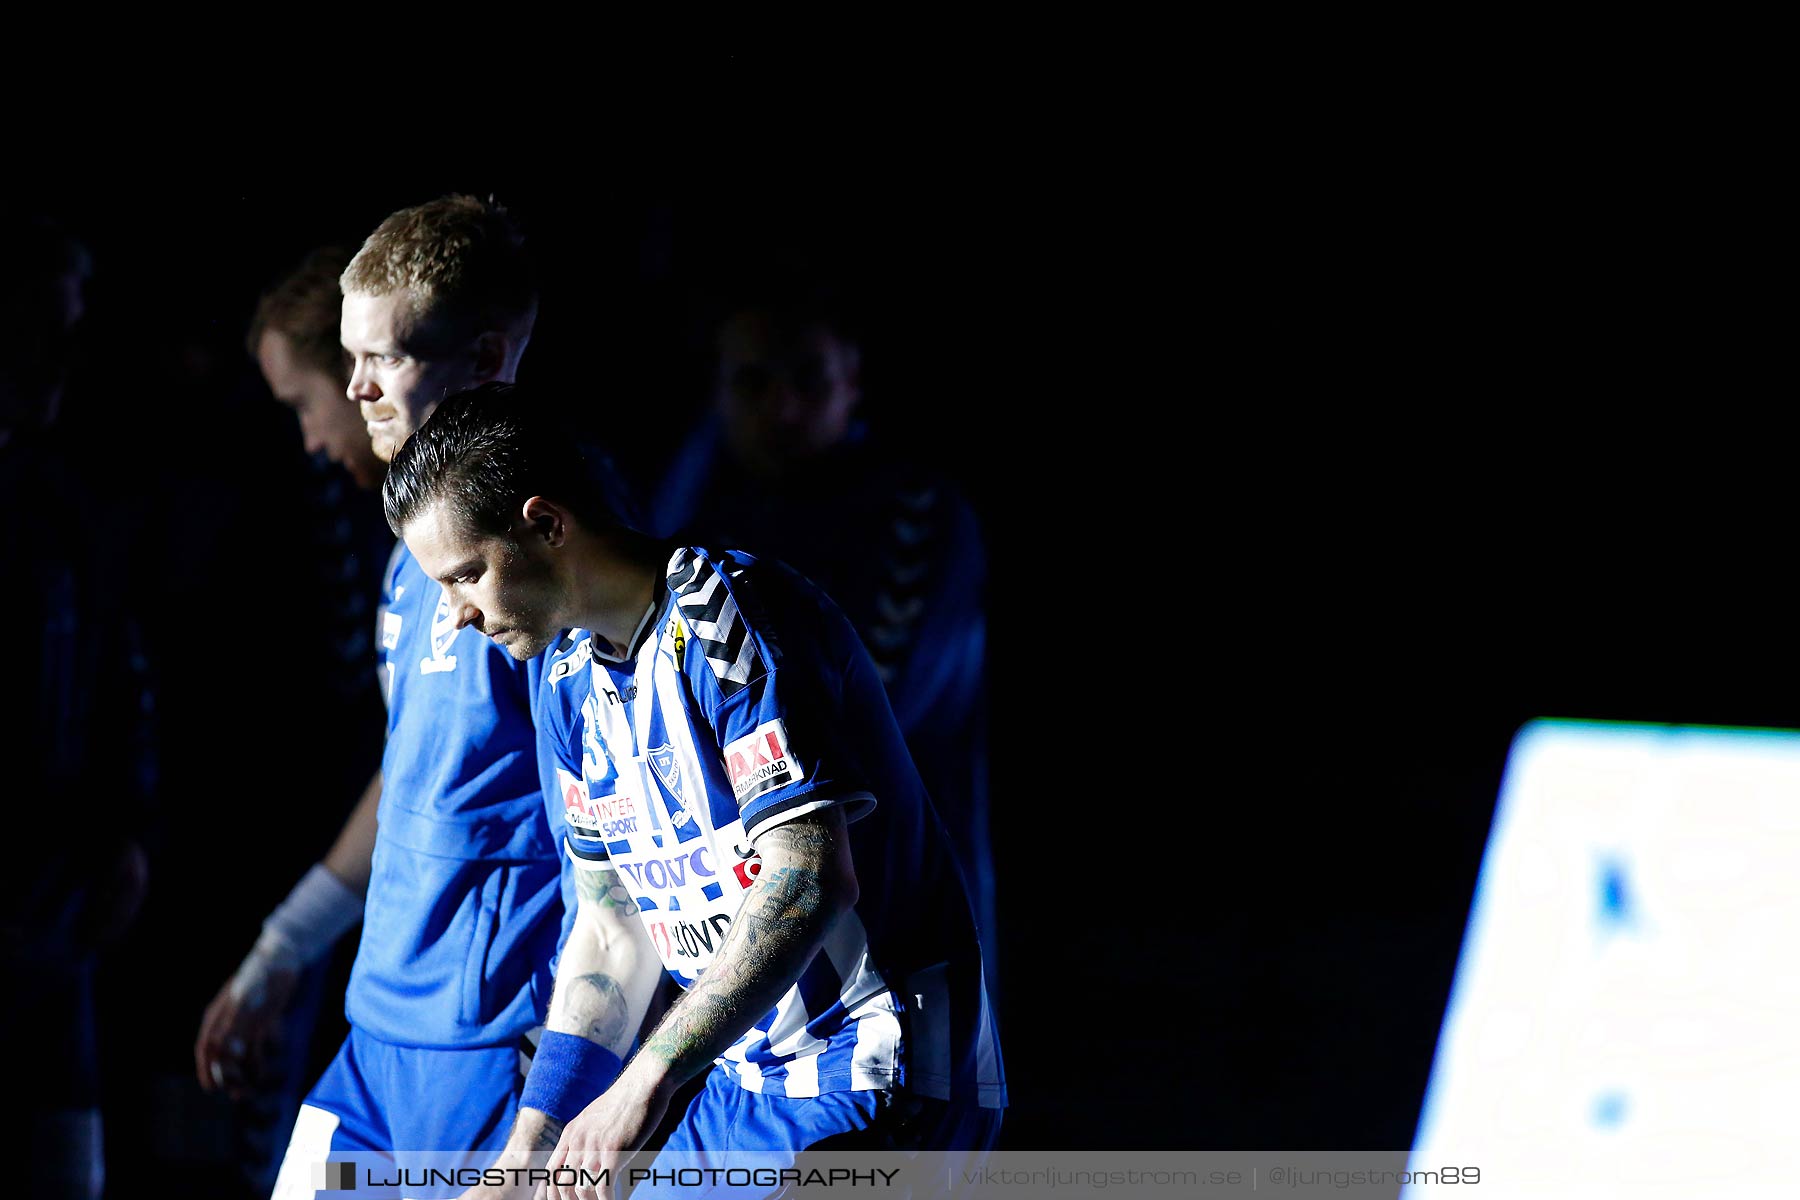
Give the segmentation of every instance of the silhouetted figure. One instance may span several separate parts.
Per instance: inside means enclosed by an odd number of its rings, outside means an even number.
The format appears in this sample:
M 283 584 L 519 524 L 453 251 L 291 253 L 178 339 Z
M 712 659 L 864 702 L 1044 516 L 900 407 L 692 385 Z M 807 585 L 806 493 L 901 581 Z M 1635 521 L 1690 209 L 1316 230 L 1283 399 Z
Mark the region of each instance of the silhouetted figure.
M 313 575 L 312 598 L 328 605 L 319 622 L 307 622 L 314 650 L 299 667 L 314 706 L 330 709 L 292 726 L 296 752 L 312 764 L 329 763 L 345 782 L 329 793 L 334 800 L 348 790 L 348 780 L 367 777 L 379 761 L 379 742 L 366 735 L 380 708 L 375 647 L 374 599 L 392 543 L 373 491 L 384 474 L 356 405 L 348 399 L 349 362 L 339 342 L 340 276 L 352 254 L 348 248 L 326 247 L 314 251 L 260 297 L 245 343 L 273 397 L 295 414 L 310 464 L 305 481 L 305 542 L 291 546 L 283 569 Z M 241 975 L 223 985 L 206 1010 L 194 1048 L 196 1074 L 203 1090 L 224 1090 L 239 1103 L 232 1117 L 234 1155 L 250 1188 L 265 1196 L 271 1189 L 307 1077 L 307 1060 L 330 958 L 323 958 L 294 975 L 292 999 L 283 1004 L 285 980 L 256 992 L 250 978 Z
M 887 451 L 859 418 L 861 349 L 831 303 L 785 300 L 740 308 L 720 328 L 713 409 L 677 453 L 651 504 L 650 526 L 660 535 L 687 529 L 710 543 L 742 547 L 784 560 L 820 585 L 848 614 L 877 666 L 917 767 L 952 840 L 974 904 L 991 994 L 998 996 L 994 885 L 989 835 L 986 733 L 984 554 L 974 514 L 959 492 L 925 465 Z
M 92 262 L 84 245 L 51 221 L 2 218 L 6 268 L 0 279 L 0 460 L 0 561 L 5 563 L 12 644 L 0 658 L 0 680 L 8 710 L 1 749 L 9 842 L 19 851 L 7 875 L 3 955 L 6 998 L 0 1012 L 11 1063 L 19 1064 L 26 1120 L 19 1134 L 31 1186 L 19 1193 L 52 1198 L 98 1198 L 104 1185 L 95 991 L 97 957 L 134 919 L 149 877 L 144 846 L 155 782 L 148 667 L 123 599 L 128 595 L 130 554 L 81 465 L 81 440 L 56 424 L 74 360 Z

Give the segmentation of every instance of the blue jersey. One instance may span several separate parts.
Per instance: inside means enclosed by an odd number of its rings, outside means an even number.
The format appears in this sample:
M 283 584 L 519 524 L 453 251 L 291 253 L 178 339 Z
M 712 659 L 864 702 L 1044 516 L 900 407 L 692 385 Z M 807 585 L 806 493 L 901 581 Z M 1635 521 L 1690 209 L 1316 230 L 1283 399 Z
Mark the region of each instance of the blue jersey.
M 355 1027 L 392 1044 L 443 1048 L 502 1044 L 540 1023 L 549 998 L 550 965 L 561 923 L 558 846 L 545 819 L 532 710 L 544 658 L 519 663 L 473 628 L 458 629 L 440 586 L 426 575 L 403 545 L 397 547 L 384 582 L 379 631 L 388 719 L 379 820 L 361 941 L 346 997 L 346 1016 Z
M 844 806 L 860 891 L 853 914 L 837 924 L 796 984 L 717 1060 L 719 1067 L 750 1091 L 794 1097 L 897 1087 L 997 1108 L 1005 1102 L 1000 1060 L 981 980 L 979 948 L 963 883 L 889 707 L 876 668 L 842 613 L 814 586 L 778 562 L 679 548 L 631 646 L 619 653 L 598 637 L 576 630 L 553 652 L 538 719 L 557 777 L 556 816 L 565 826 L 571 869 L 613 868 L 631 892 L 661 963 L 685 987 L 710 965 L 762 863 L 753 842 L 766 829 L 830 805 Z

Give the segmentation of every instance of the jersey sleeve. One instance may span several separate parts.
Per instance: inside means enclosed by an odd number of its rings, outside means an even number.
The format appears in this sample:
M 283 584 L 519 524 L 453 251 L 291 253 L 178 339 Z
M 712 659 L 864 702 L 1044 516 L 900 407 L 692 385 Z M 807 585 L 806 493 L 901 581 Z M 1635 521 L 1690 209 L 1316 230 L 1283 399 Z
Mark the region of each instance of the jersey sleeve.
M 671 561 L 668 580 L 680 622 L 676 648 L 692 695 L 699 701 L 717 745 L 732 803 L 750 841 L 777 825 L 837 803 L 846 806 L 846 820 L 855 821 L 873 809 L 876 800 L 864 780 L 842 726 L 844 678 L 849 647 L 861 647 L 841 613 L 798 576 L 778 565 L 730 551 L 715 560 L 699 548 L 684 548 Z
M 787 665 L 754 680 L 716 710 L 714 727 L 733 796 L 747 835 L 752 841 L 770 828 L 837 803 L 846 806 L 846 820 L 855 821 L 873 809 L 876 800 L 856 770 L 822 699 L 817 680 L 807 678 Z
M 604 863 L 609 856 L 603 839 L 597 836 L 590 815 L 593 809 L 583 730 L 583 705 L 592 690 L 588 666 L 588 643 L 581 641 L 575 649 L 546 655 L 534 714 L 541 777 L 546 790 L 553 832 L 560 832 L 567 853 L 575 865 Z
M 846 820 L 856 821 L 873 809 L 876 802 L 842 733 L 839 678 L 826 657 L 801 649 L 800 639 L 785 640 L 777 669 L 758 673 L 724 697 L 709 717 L 736 808 L 751 841 L 772 827 L 835 804 L 846 806 Z

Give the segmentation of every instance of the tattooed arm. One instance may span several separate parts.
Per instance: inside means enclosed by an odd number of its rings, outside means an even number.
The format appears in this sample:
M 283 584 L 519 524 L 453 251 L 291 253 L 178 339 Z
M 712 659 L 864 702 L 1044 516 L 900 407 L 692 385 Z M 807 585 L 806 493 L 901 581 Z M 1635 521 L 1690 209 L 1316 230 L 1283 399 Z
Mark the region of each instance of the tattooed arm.
M 858 894 L 842 808 L 835 806 L 771 829 L 756 841 L 764 867 L 733 922 L 713 964 L 674 1005 L 631 1066 L 673 1090 L 707 1066 L 759 1018 L 770 1010 L 798 979 L 838 917 L 853 908 Z
M 637 914 L 638 908 L 615 870 L 576 870 L 577 920 L 559 963 L 546 1029 L 587 1038 L 625 1058 L 662 971 Z
M 654 1033 L 607 1092 L 567 1124 L 551 1166 L 615 1167 L 654 1131 L 674 1091 L 711 1062 L 772 1007 L 802 974 L 835 922 L 855 905 L 858 893 L 842 807 L 833 806 L 770 829 L 756 840 L 764 864 L 754 886 L 746 895 L 714 961 L 688 991 L 678 998 Z
M 576 869 L 577 917 L 560 959 L 545 1030 L 579 1036 L 606 1048 L 622 1059 L 628 1054 L 661 975 L 661 966 L 637 915 L 638 908 L 614 869 Z M 539 1109 L 520 1106 L 500 1166 L 527 1166 L 524 1153 L 554 1150 L 564 1125 Z M 507 1194 L 478 1188 L 464 1195 L 470 1197 Z

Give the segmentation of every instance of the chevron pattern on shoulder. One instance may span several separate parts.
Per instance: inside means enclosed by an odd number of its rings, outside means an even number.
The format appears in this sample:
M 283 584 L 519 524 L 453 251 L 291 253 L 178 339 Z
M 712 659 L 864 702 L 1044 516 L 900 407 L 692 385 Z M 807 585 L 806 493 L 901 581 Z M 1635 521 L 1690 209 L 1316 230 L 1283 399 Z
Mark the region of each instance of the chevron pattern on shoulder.
M 758 650 L 721 575 L 712 566 L 686 548 L 682 548 L 671 558 L 666 576 L 683 618 L 717 677 L 724 697 L 729 698 L 748 683 L 758 663 Z

